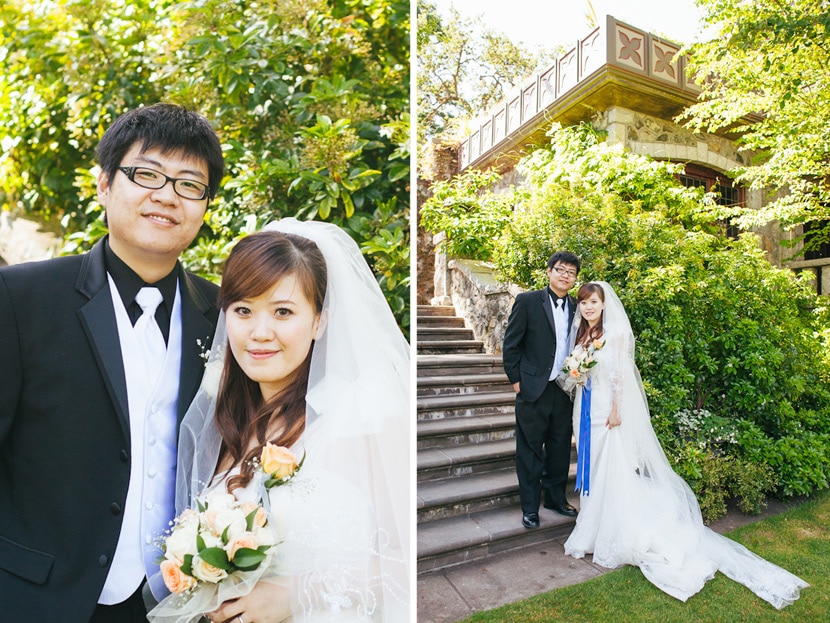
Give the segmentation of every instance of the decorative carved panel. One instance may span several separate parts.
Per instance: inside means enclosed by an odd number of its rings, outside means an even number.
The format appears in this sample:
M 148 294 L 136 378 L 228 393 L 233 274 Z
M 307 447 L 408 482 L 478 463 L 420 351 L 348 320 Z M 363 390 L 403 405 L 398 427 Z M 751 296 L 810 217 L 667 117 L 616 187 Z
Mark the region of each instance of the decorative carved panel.
M 493 124 L 492 120 L 488 120 L 481 125 L 481 141 L 482 153 L 484 153 L 492 147 L 493 143 Z
M 476 131 L 471 134 L 470 141 L 470 161 L 472 162 L 476 160 L 481 154 L 480 135 L 480 131 Z
M 577 50 L 574 48 L 558 60 L 558 68 L 559 82 L 557 92 L 559 96 L 574 87 L 577 83 L 578 79 Z
M 646 48 L 644 34 L 617 24 L 616 27 L 616 35 L 615 39 L 616 43 L 615 60 L 622 65 L 645 72 L 646 68 L 645 62 Z
M 506 134 L 506 120 L 507 122 L 506 108 L 502 107 L 494 113 L 494 137 L 493 144 L 497 144 L 505 138 Z
M 516 96 L 508 105 L 508 132 L 511 133 L 520 127 L 521 123 L 521 106 L 520 97 Z
M 536 93 L 537 95 L 536 83 L 534 83 L 525 87 L 522 93 L 522 123 L 533 117 L 537 111 L 537 100 Z
M 654 78 L 666 81 L 675 85 L 681 86 L 679 61 L 677 55 L 680 47 L 661 41 L 651 38 L 651 73 Z
M 556 97 L 556 66 L 554 65 L 541 75 L 540 80 L 540 109 L 544 109 L 549 105 L 553 103 Z
M 581 66 L 580 79 L 584 78 L 594 71 L 599 68 L 605 63 L 604 46 L 602 45 L 604 40 L 600 35 L 600 29 L 597 28 L 587 37 L 581 41 Z

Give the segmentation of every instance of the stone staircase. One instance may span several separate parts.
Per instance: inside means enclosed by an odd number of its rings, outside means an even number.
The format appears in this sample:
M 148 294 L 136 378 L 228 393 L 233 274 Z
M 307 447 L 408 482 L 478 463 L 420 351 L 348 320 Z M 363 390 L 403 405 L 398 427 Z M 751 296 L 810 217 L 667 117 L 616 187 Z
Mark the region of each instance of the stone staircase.
M 487 355 L 451 307 L 417 306 L 417 466 L 418 572 L 423 573 L 483 558 L 493 554 L 568 534 L 575 520 L 540 508 L 540 529 L 528 530 L 522 526 L 515 466 L 515 395 L 503 371 L 501 355 Z M 573 453 L 571 478 L 574 471 L 575 457 Z

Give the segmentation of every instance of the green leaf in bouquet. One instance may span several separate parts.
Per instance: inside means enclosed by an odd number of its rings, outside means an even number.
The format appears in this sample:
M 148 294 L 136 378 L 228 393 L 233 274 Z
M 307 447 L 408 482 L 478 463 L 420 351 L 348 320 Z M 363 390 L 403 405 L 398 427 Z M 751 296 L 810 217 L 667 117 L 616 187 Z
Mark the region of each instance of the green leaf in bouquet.
M 249 513 L 246 517 L 246 530 L 249 532 L 253 531 L 255 518 L 258 512 L 260 507 L 257 507 Z
M 257 569 L 266 556 L 265 552 L 249 548 L 241 548 L 235 553 L 233 564 L 239 569 L 243 571 L 249 571 Z
M 183 573 L 192 577 L 193 575 L 192 567 L 192 563 L 193 555 L 191 554 L 185 554 L 183 562 L 180 568 Z
M 221 538 L 221 539 L 224 544 L 228 544 L 228 534 L 230 526 L 229 524 L 222 533 Z
M 196 538 L 197 552 L 201 553 L 202 550 L 206 549 L 206 544 L 203 538 L 200 533 L 197 532 Z
M 229 561 L 226 553 L 224 549 L 216 547 L 211 547 L 199 551 L 200 558 L 210 565 L 226 571 L 232 569 L 232 565 Z

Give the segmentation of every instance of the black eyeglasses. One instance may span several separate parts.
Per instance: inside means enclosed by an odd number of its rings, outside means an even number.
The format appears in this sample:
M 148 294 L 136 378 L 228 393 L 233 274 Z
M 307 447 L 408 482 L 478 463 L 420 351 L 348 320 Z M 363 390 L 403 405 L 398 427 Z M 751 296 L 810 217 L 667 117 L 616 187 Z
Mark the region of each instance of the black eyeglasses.
M 183 198 L 191 200 L 204 200 L 208 194 L 208 186 L 201 182 L 189 179 L 170 177 L 162 173 L 146 167 L 118 167 L 131 181 L 140 186 L 149 189 L 161 189 L 169 182 L 173 182 L 173 188 L 176 194 Z
M 571 278 L 576 278 L 577 274 L 575 270 L 563 268 L 558 266 L 556 266 L 551 269 L 555 271 L 559 274 Z

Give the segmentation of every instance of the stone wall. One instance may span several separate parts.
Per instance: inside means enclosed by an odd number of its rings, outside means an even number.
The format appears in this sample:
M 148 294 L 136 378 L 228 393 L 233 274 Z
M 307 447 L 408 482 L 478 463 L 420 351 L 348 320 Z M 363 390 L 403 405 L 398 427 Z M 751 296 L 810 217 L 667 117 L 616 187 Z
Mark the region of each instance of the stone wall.
M 8 212 L 0 211 L 0 263 L 14 264 L 51 258 L 58 254 L 62 241 L 54 234 L 42 231 L 41 227 L 37 222 L 13 216 Z
M 502 352 L 502 347 L 509 314 L 516 296 L 522 290 L 517 285 L 500 282 L 495 278 L 492 268 L 484 262 L 454 259 L 448 262 L 451 281 L 451 298 L 457 314 L 465 318 L 466 326 L 472 329 L 476 340 L 482 341 L 486 352 L 490 354 L 498 354 Z

